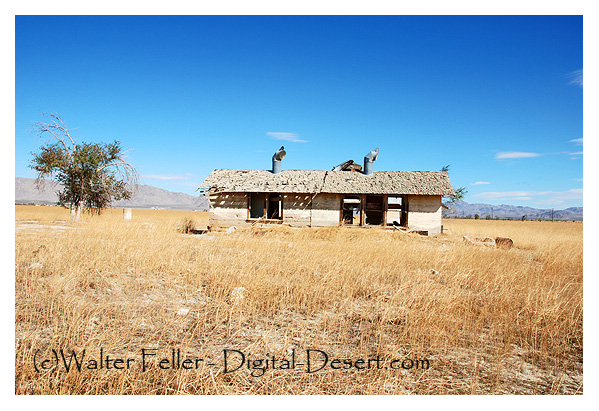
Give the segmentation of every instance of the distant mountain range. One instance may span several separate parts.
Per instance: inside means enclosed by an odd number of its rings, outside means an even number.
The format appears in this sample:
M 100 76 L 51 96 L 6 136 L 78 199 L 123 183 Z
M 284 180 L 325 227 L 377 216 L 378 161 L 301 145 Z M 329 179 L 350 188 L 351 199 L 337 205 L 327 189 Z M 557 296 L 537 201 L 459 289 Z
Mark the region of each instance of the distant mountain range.
M 149 208 L 179 210 L 208 210 L 209 204 L 207 197 L 203 196 L 193 196 L 178 192 L 174 192 L 146 185 L 138 185 L 131 200 L 114 202 L 113 207 Z M 480 219 L 484 219 L 488 216 L 492 218 L 504 218 L 521 219 L 523 215 L 529 220 L 537 219 L 552 220 L 552 209 L 538 209 L 529 207 L 506 205 L 495 205 L 476 203 L 469 203 L 461 201 L 453 205 L 452 209 L 443 211 L 443 218 L 471 216 L 472 219 L 477 213 Z M 57 198 L 56 191 L 60 190 L 60 186 L 52 182 L 47 182 L 42 192 L 37 190 L 34 179 L 15 177 L 15 202 L 22 204 L 57 204 Z M 553 220 L 583 220 L 583 207 L 571 207 L 561 210 L 553 210 Z
M 536 220 L 540 219 L 547 220 L 551 220 L 553 215 L 553 220 L 572 220 L 583 221 L 583 207 L 572 207 L 560 210 L 554 209 L 538 209 L 529 207 L 506 205 L 493 205 L 477 203 L 469 203 L 461 201 L 455 204 L 450 210 L 443 210 L 443 217 L 464 217 L 471 216 L 472 219 L 477 213 L 482 220 L 488 216 L 491 218 L 497 217 L 503 219 L 507 218 L 516 219 L 521 219 L 523 215 L 529 220 Z
M 170 191 L 146 185 L 137 185 L 133 191 L 133 195 L 131 199 L 114 202 L 111 206 L 121 208 L 125 207 L 136 208 L 183 210 L 199 210 L 203 211 L 208 210 L 209 202 L 205 196 L 193 196 L 183 193 Z M 40 192 L 36 187 L 35 179 L 15 177 L 15 203 L 22 204 L 56 204 L 58 200 L 56 192 L 60 190 L 60 185 L 49 180 Z

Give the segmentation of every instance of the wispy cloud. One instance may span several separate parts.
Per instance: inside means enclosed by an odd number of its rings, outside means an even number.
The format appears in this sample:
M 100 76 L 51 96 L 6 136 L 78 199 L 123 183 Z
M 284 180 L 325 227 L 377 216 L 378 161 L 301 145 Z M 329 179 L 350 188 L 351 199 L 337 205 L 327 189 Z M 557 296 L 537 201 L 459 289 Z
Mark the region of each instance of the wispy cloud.
M 299 143 L 304 143 L 308 142 L 308 141 L 301 139 L 300 139 L 298 135 L 294 133 L 284 132 L 267 132 L 266 134 L 276 139 Z
M 519 200 L 528 201 L 533 200 L 533 197 L 528 196 L 524 196 L 522 197 L 506 197 L 502 199 L 505 200 Z
M 190 182 L 176 182 L 171 184 L 174 185 L 190 187 L 196 188 L 200 186 L 202 184 L 198 182 L 188 181 Z
M 164 174 L 156 174 L 152 175 L 144 175 L 140 176 L 144 179 L 153 180 L 187 180 L 193 175 L 189 174 L 182 175 Z
M 569 155 L 574 155 L 572 156 L 579 155 L 583 155 L 583 153 L 584 152 L 581 151 L 577 152 L 569 153 Z
M 474 197 L 478 197 L 490 200 L 496 200 L 500 199 L 511 198 L 530 197 L 531 193 L 537 193 L 533 191 L 508 191 L 506 192 L 486 192 L 474 195 Z
M 495 159 L 512 159 L 539 157 L 542 154 L 536 153 L 528 152 L 506 151 L 508 152 L 500 152 L 495 155 Z
M 577 138 L 579 139 L 574 139 L 568 141 L 571 142 L 572 142 L 578 145 L 583 145 L 583 138 Z
M 475 186 L 476 185 L 486 185 L 491 183 L 489 182 L 481 181 L 477 181 L 471 184 L 471 185 Z
M 578 86 L 582 88 L 583 88 L 583 69 L 579 69 L 567 74 L 566 77 L 570 79 L 569 84 L 577 85 Z
M 495 192 L 486 192 L 474 195 L 474 196 L 488 200 L 531 200 L 536 199 L 543 202 L 553 202 L 557 203 L 562 202 L 565 200 L 582 200 L 583 196 L 583 189 L 571 189 L 564 191 L 517 191 Z

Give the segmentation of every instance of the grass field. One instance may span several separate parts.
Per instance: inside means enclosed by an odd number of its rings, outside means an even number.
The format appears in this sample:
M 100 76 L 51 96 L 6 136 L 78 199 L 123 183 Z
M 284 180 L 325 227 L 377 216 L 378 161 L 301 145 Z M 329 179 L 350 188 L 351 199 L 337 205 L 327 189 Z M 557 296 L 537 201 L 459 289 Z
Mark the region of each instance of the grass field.
M 181 229 L 189 219 L 198 227 L 207 225 L 207 212 L 133 210 L 133 220 L 124 222 L 121 210 L 109 210 L 99 217 L 83 215 L 79 223 L 69 223 L 68 210 L 55 207 L 15 206 L 15 393 L 22 394 L 583 394 L 582 310 L 583 280 L 583 224 L 567 222 L 443 220 L 450 233 L 432 237 L 375 229 L 326 228 L 322 229 L 293 229 L 286 227 L 239 229 L 232 233 L 182 234 Z M 462 236 L 505 236 L 514 240 L 513 249 L 499 249 L 464 243 Z M 311 371 L 307 372 L 307 350 L 312 350 Z M 78 371 L 73 351 L 82 365 Z M 224 353 L 228 354 L 228 369 L 224 364 Z

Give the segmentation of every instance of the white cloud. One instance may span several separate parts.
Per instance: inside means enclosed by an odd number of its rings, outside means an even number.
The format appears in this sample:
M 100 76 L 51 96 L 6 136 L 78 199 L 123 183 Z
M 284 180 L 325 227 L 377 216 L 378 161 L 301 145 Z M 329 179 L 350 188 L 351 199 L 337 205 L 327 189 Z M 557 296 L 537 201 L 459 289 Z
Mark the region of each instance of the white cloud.
M 572 142 L 578 145 L 583 145 L 583 138 L 577 138 L 579 139 L 574 139 L 568 141 L 571 142 Z
M 582 88 L 583 88 L 583 69 L 579 69 L 567 74 L 567 77 L 571 79 L 570 80 L 569 84 L 572 84 L 577 85 Z
M 486 185 L 491 183 L 489 182 L 481 181 L 477 181 L 471 184 L 472 185 Z
M 510 191 L 506 192 L 486 192 L 474 195 L 474 197 L 478 197 L 493 200 L 497 199 L 514 198 L 529 197 L 534 192 L 528 191 Z
M 153 180 L 186 180 L 190 178 L 191 174 L 182 175 L 164 174 L 157 174 L 153 175 L 144 175 L 140 176 L 144 179 Z
M 570 153 L 568 154 L 574 156 L 579 155 L 583 155 L 583 153 L 584 152 L 581 151 L 577 152 Z
M 285 132 L 267 132 L 266 134 L 276 139 L 282 140 L 299 143 L 305 143 L 308 141 L 300 139 L 299 139 L 297 134 L 293 133 Z
M 505 200 L 527 200 L 525 201 L 533 200 L 533 197 L 528 196 L 524 196 L 522 197 L 506 197 L 502 199 Z
M 194 182 L 176 182 L 174 183 L 170 183 L 173 185 L 183 186 L 196 188 L 200 186 L 201 184 L 202 183 Z
M 582 199 L 583 197 L 583 189 L 571 189 L 566 191 L 560 192 L 555 192 L 551 194 L 553 194 L 553 198 L 558 198 L 563 200 L 578 199 Z
M 506 152 L 500 152 L 495 155 L 495 159 L 507 159 L 528 158 L 537 157 L 541 155 L 542 154 L 537 153 L 527 152 L 521 152 L 510 151 Z
M 518 191 L 496 192 L 486 192 L 474 195 L 474 197 L 483 198 L 489 200 L 527 200 L 538 199 L 538 197 L 547 198 L 544 200 L 539 198 L 539 201 L 550 202 L 550 201 L 557 202 L 561 202 L 564 200 L 583 200 L 583 189 L 571 189 L 564 191 Z
M 552 205 L 555 204 L 559 204 L 563 203 L 563 200 L 551 199 L 546 199 L 544 200 L 539 200 L 538 203 L 541 204 L 548 204 Z

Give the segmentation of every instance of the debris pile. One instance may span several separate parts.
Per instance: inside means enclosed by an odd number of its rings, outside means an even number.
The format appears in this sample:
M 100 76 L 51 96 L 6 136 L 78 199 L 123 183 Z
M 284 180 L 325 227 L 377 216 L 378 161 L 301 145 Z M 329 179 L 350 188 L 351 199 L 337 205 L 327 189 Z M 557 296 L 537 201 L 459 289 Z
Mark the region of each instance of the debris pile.
M 504 237 L 496 237 L 495 239 L 488 237 L 476 237 L 472 238 L 468 236 L 463 236 L 463 240 L 468 244 L 479 245 L 490 247 L 493 247 L 507 249 L 511 249 L 513 246 L 513 242 L 511 239 Z

